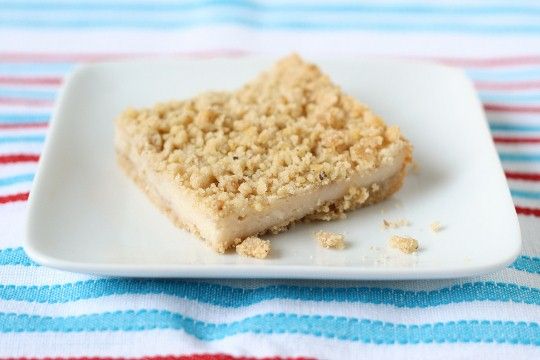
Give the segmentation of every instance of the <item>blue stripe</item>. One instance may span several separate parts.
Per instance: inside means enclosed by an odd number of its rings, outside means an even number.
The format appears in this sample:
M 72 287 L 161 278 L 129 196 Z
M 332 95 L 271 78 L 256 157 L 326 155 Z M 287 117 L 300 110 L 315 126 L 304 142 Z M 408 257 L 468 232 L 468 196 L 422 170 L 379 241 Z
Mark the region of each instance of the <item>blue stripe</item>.
M 313 315 L 303 315 L 280 313 L 267 313 L 228 323 L 212 323 L 200 321 L 170 311 L 150 310 L 137 310 L 64 317 L 54 317 L 7 313 L 0 313 L 0 332 L 6 333 L 17 332 L 67 332 L 142 331 L 160 329 L 182 330 L 200 340 L 211 341 L 245 333 L 264 334 L 300 334 L 346 341 L 379 344 L 459 343 L 500 343 L 530 345 L 540 346 L 540 326 L 536 323 L 501 321 L 482 321 L 474 320 L 440 323 L 416 324 L 401 324 L 353 318 Z
M 540 257 L 521 256 L 509 267 L 511 267 L 518 270 L 530 272 L 531 273 L 540 274 Z
M 517 190 L 511 189 L 510 191 L 513 197 L 529 199 L 536 199 L 536 200 L 540 199 L 540 192 L 530 191 L 521 190 Z
M 0 113 L 0 124 L 24 123 L 39 123 L 48 122 L 51 114 L 37 114 L 33 113 L 29 114 L 19 113 Z
M 529 24 L 520 23 L 502 24 L 488 24 L 476 22 L 460 23 L 446 23 L 434 21 L 430 23 L 411 22 L 398 24 L 395 20 L 383 22 L 379 19 L 373 19 L 373 21 L 329 21 L 325 22 L 306 19 L 287 20 L 259 18 L 255 19 L 249 16 L 223 16 L 218 14 L 214 16 L 209 15 L 199 19 L 170 20 L 166 19 L 131 19 L 122 17 L 115 19 L 100 19 L 90 20 L 85 18 L 77 19 L 34 19 L 30 18 L 18 19 L 3 19 L 0 23 L 0 27 L 9 28 L 13 27 L 34 28 L 66 28 L 75 29 L 98 28 L 130 28 L 164 30 L 169 30 L 217 25 L 229 25 L 257 29 L 280 30 L 284 29 L 299 30 L 354 30 L 400 32 L 471 33 L 486 33 L 500 36 L 518 34 L 536 36 L 540 31 L 540 24 L 535 23 Z
M 482 282 L 468 283 L 431 291 L 410 291 L 388 288 L 366 287 L 346 287 L 340 288 L 279 285 L 248 289 L 206 283 L 202 281 L 131 279 L 96 279 L 61 285 L 31 286 L 0 285 L 0 299 L 44 303 L 65 303 L 85 299 L 94 299 L 106 296 L 129 294 L 161 294 L 183 298 L 223 307 L 243 307 L 274 299 L 282 299 L 329 302 L 333 301 L 392 305 L 401 308 L 421 308 L 473 301 L 492 301 L 524 303 L 540 305 L 540 290 L 508 283 Z M 0 250 L 0 265 L 13 265 L 38 266 L 27 257 L 20 247 Z M 515 269 L 532 273 L 538 273 L 540 268 L 540 259 L 521 255 L 511 267 Z
M 353 3 L 349 2 L 326 4 L 315 3 L 309 4 L 280 3 L 276 4 L 241 0 L 205 0 L 207 1 L 166 3 L 161 2 L 145 3 L 138 2 L 114 3 L 48 2 L 25 1 L 7 2 L 0 4 L 0 9 L 11 10 L 36 11 L 110 11 L 133 12 L 160 12 L 183 11 L 202 9 L 212 6 L 222 6 L 266 12 L 281 11 L 330 12 L 348 12 L 404 14 L 432 14 L 471 15 L 499 15 L 520 14 L 529 16 L 540 13 L 540 8 L 536 6 L 507 4 L 471 5 L 422 4 L 416 3 L 405 4 Z
M 21 247 L 17 248 L 8 248 L 0 249 L 0 265 L 13 265 L 34 266 L 40 266 L 34 262 L 29 258 Z
M 499 156 L 502 162 L 503 161 L 528 162 L 536 162 L 540 161 L 540 153 L 511 153 L 499 152 Z
M 54 100 L 56 96 L 56 91 L 38 90 L 19 89 L 5 88 L 0 88 L 0 97 L 15 98 L 33 99 L 48 100 Z
M 74 63 L 60 63 L 56 62 L 46 63 L 14 63 L 0 62 L 0 73 L 7 74 L 21 74 L 25 75 L 38 74 L 63 74 L 69 71 L 74 67 Z M 3 25 L 0 21 L 0 27 Z
M 410 291 L 398 289 L 370 287 L 346 287 L 342 288 L 275 285 L 251 289 L 237 288 L 198 281 L 178 280 L 114 279 L 98 279 L 60 285 L 32 286 L 0 285 L 0 299 L 42 303 L 64 303 L 87 299 L 94 299 L 106 296 L 132 294 L 157 294 L 178 297 L 222 307 L 236 308 L 249 306 L 265 301 L 281 299 L 327 302 L 342 302 L 390 305 L 401 308 L 422 308 L 474 301 L 490 301 L 523 303 L 540 305 L 540 290 L 508 283 L 480 282 L 463 284 L 431 291 Z
M 489 126 L 492 131 L 504 131 L 527 132 L 533 132 L 540 131 L 540 125 L 532 124 L 516 124 L 500 123 L 496 123 L 490 122 Z
M 44 142 L 46 136 L 42 135 L 28 135 L 26 136 L 0 136 L 0 144 L 11 143 L 34 142 L 32 143 L 39 142 Z
M 23 182 L 30 182 L 34 179 L 34 174 L 23 174 L 19 175 L 9 177 L 1 178 L 0 179 L 0 186 L 7 186 Z

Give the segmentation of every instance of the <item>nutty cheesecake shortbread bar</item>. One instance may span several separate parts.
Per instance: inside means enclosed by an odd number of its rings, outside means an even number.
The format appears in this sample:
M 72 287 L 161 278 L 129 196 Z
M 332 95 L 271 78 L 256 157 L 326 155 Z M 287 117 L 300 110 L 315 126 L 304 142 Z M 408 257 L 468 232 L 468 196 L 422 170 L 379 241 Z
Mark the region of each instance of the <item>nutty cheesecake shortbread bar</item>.
M 298 55 L 290 55 L 235 92 L 207 92 L 188 100 L 160 103 L 151 108 L 126 110 L 116 120 L 115 146 L 119 162 L 125 171 L 146 193 L 151 200 L 179 226 L 197 234 L 218 252 L 223 252 L 248 236 L 284 230 L 289 224 L 302 219 L 317 219 L 328 220 L 343 217 L 345 212 L 386 199 L 401 187 L 411 155 L 411 146 L 396 127 L 387 125 L 367 107 L 345 93 L 314 65 L 303 61 Z

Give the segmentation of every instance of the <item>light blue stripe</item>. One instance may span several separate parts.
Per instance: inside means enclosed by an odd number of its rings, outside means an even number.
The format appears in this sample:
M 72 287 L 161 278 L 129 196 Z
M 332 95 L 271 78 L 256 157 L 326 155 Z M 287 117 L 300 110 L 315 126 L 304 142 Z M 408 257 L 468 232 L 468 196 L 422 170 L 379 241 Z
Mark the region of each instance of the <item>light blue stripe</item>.
M 490 122 L 489 126 L 492 131 L 501 131 L 524 132 L 535 132 L 540 131 L 540 125 L 532 124 L 518 124 L 498 123 Z
M 540 199 L 540 192 L 530 191 L 521 190 L 517 190 L 511 189 L 510 191 L 513 197 L 529 199 L 536 199 L 536 200 Z
M 486 69 L 472 69 L 466 70 L 466 72 L 470 78 L 476 81 L 528 81 L 536 79 L 540 79 L 540 67 L 536 66 L 528 66 L 526 67 L 512 68 L 506 69 L 502 68 Z
M 0 97 L 15 98 L 31 99 L 50 100 L 54 100 L 56 96 L 56 91 L 38 90 L 21 89 L 5 88 L 0 88 Z
M 40 142 L 44 142 L 46 136 L 42 135 L 22 135 L 20 136 L 0 136 L 0 144 L 13 143 L 21 143 L 28 142 L 33 143 Z
M 469 320 L 442 323 L 412 324 L 402 324 L 353 318 L 313 315 L 302 315 L 282 313 L 267 313 L 228 323 L 212 323 L 200 321 L 170 311 L 150 310 L 137 310 L 64 317 L 54 317 L 7 313 L 0 313 L 0 332 L 8 333 L 17 332 L 92 332 L 115 331 L 143 331 L 159 329 L 182 330 L 200 340 L 211 341 L 245 333 L 264 334 L 300 334 L 346 341 L 379 344 L 461 343 L 499 343 L 540 346 L 540 326 L 535 322 L 487 321 Z
M 540 105 L 540 92 L 528 92 L 526 93 L 510 93 L 492 94 L 480 93 L 480 97 L 483 102 L 490 103 L 522 104 L 533 105 Z
M 468 15 L 499 15 L 520 14 L 529 16 L 540 13 L 540 8 L 536 6 L 507 4 L 465 5 L 428 4 L 416 3 L 405 4 L 355 3 L 348 2 L 325 4 L 315 3 L 311 4 L 301 3 L 281 3 L 275 4 L 241 0 L 205 0 L 207 1 L 166 3 L 161 2 L 145 3 L 136 2 L 118 3 L 96 3 L 66 2 L 68 3 L 27 1 L 5 2 L 0 4 L 0 9 L 11 10 L 36 11 L 105 11 L 134 12 L 160 12 L 183 11 L 202 9 L 213 6 L 225 6 L 231 8 L 237 8 L 253 10 L 264 12 L 300 11 L 309 12 L 348 12 L 406 14 L 446 14 L 467 16 Z
M 540 161 L 540 153 L 511 153 L 499 152 L 499 156 L 502 162 L 503 161 L 525 162 L 536 162 Z
M 20 113 L 0 113 L 0 124 L 5 124 L 34 123 L 38 123 L 49 122 L 50 114 L 43 113 L 39 114 L 33 113 L 28 114 Z
M 0 73 L 7 74 L 22 74 L 26 75 L 35 74 L 63 74 L 69 71 L 74 67 L 74 63 L 60 63 L 56 62 L 46 63 L 14 63 L 0 62 Z
M 516 259 L 516 261 L 509 267 L 516 269 L 516 270 L 525 271 L 531 273 L 540 274 L 540 257 L 520 256 Z
M 9 177 L 0 178 L 0 186 L 6 186 L 13 185 L 19 183 L 25 182 L 29 182 L 33 181 L 34 175 L 35 174 L 20 174 L 22 175 L 18 175 Z
M 399 32 L 470 33 L 492 34 L 501 36 L 517 34 L 526 35 L 538 35 L 540 31 L 540 24 L 536 23 L 528 24 L 523 23 L 501 24 L 497 23 L 489 24 L 476 22 L 456 23 L 445 23 L 439 22 L 423 23 L 419 22 L 399 23 L 393 21 L 383 22 L 379 20 L 367 21 L 330 21 L 324 22 L 305 19 L 289 20 L 274 20 L 262 18 L 257 20 L 251 17 L 235 16 L 209 16 L 199 19 L 186 19 L 182 21 L 177 20 L 171 21 L 167 19 L 149 19 L 141 20 L 124 18 L 87 20 L 83 19 L 70 20 L 60 19 L 34 19 L 30 18 L 20 19 L 5 19 L 0 22 L 0 27 L 9 28 L 15 27 L 32 28 L 64 28 L 77 29 L 100 28 L 130 28 L 164 30 L 169 30 L 217 25 L 227 25 L 238 26 L 255 29 L 280 30 L 284 29 L 297 30 L 327 30 L 332 31 L 353 30 Z

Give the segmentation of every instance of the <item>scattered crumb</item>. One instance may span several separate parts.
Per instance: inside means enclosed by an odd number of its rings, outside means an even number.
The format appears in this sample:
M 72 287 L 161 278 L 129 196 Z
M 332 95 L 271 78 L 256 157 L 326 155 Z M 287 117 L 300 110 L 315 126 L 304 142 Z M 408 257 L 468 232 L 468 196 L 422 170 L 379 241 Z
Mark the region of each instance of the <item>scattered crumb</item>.
M 315 237 L 318 241 L 321 246 L 325 248 L 341 249 L 345 248 L 344 235 L 336 233 L 329 232 L 323 231 L 318 231 L 315 235 Z
M 236 252 L 243 256 L 252 257 L 260 259 L 266 258 L 269 253 L 271 248 L 269 240 L 263 240 L 257 237 L 248 237 L 242 242 L 236 246 Z
M 437 233 L 443 230 L 443 226 L 438 222 L 433 222 L 430 226 L 432 232 Z
M 412 165 L 412 172 L 415 174 L 419 174 L 421 169 L 419 164 L 414 158 L 412 161 L 411 167 Z
M 383 219 L 383 227 L 384 229 L 395 228 L 399 228 L 405 226 L 409 226 L 410 224 L 410 222 L 408 220 L 404 219 L 400 219 L 393 221 L 385 219 Z
M 415 253 L 418 249 L 418 242 L 415 238 L 394 235 L 390 239 L 390 246 L 399 250 L 405 253 L 410 254 Z

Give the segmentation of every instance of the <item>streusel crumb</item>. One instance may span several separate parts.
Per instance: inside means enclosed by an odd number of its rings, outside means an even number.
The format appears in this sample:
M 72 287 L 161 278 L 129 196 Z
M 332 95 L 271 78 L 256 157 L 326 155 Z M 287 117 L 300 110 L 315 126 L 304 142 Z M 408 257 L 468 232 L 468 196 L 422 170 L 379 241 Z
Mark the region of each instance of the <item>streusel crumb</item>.
M 269 240 L 264 240 L 257 237 L 248 237 L 236 246 L 236 252 L 243 256 L 256 258 L 263 259 L 267 257 L 271 249 L 270 242 Z
M 345 245 L 344 236 L 343 234 L 336 233 L 323 231 L 319 231 L 315 233 L 315 237 L 318 241 L 320 246 L 329 249 L 329 248 L 336 249 L 344 249 Z
M 430 226 L 432 232 L 437 233 L 444 229 L 443 225 L 438 222 L 433 222 Z
M 411 225 L 410 224 L 410 222 L 408 220 L 404 219 L 399 219 L 394 221 L 385 219 L 383 219 L 383 222 L 382 227 L 385 229 L 394 228 L 398 228 Z
M 324 186 L 336 181 L 348 179 L 359 172 L 368 173 L 403 156 L 408 164 L 411 159 L 411 147 L 395 126 L 386 126 L 382 120 L 364 105 L 345 93 L 314 65 L 304 62 L 298 55 L 291 55 L 278 62 L 275 66 L 235 92 L 208 92 L 187 100 L 162 103 L 151 108 L 126 110 L 118 120 L 119 126 L 124 129 L 133 149 L 152 163 L 155 172 L 168 174 L 175 185 L 192 194 L 200 204 L 219 217 L 224 217 L 232 213 L 243 215 L 253 210 L 262 212 L 275 200 L 292 196 Z M 365 200 L 367 189 L 356 189 L 341 205 L 340 213 Z M 377 191 L 376 184 L 372 190 Z
M 402 252 L 409 254 L 419 251 L 418 250 L 419 245 L 417 240 L 413 238 L 410 237 L 400 236 L 395 235 L 390 238 L 390 246 L 399 250 Z

